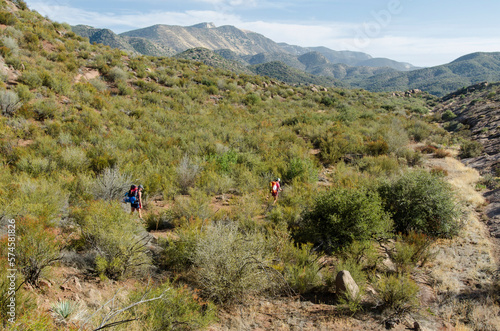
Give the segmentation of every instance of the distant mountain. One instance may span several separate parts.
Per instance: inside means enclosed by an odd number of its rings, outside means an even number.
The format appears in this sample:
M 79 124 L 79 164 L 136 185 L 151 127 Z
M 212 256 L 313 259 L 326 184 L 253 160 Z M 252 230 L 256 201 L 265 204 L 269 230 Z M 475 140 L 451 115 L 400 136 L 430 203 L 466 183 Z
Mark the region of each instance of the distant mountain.
M 324 65 L 329 63 L 329 62 L 325 56 L 318 52 L 315 51 L 313 52 L 306 53 L 298 57 L 298 60 L 308 68 Z
M 174 56 L 177 58 L 180 58 L 202 62 L 205 64 L 213 67 L 231 71 L 234 72 L 246 74 L 252 74 L 253 72 L 244 64 L 238 61 L 228 60 L 220 55 L 208 49 L 204 48 L 192 48 L 194 49 L 189 49 Z
M 356 66 L 372 67 L 377 68 L 383 68 L 381 67 L 391 68 L 400 71 L 410 71 L 419 69 L 421 69 L 412 65 L 412 64 L 401 62 L 396 61 L 385 58 L 374 58 L 362 61 L 361 61 L 356 64 Z
M 419 69 L 411 64 L 384 58 L 374 58 L 363 52 L 336 51 L 323 47 L 303 47 L 276 42 L 257 33 L 239 29 L 233 26 L 216 27 L 213 23 L 201 23 L 188 27 L 165 25 L 157 25 L 116 35 L 110 30 L 78 25 L 72 28 L 74 32 L 88 38 L 92 42 L 101 43 L 127 51 L 149 55 L 170 56 L 192 49 L 196 50 L 179 55 L 183 57 L 194 58 L 209 65 L 239 72 L 254 72 L 291 83 L 324 82 L 343 82 L 343 84 L 372 91 L 399 91 L 417 88 L 439 96 L 449 93 L 462 87 L 485 81 L 500 81 L 500 53 L 474 53 L 459 58 L 451 63 L 430 68 Z M 224 62 L 221 58 L 215 57 L 215 53 L 230 62 Z
M 280 52 L 276 53 L 261 53 L 251 56 L 245 56 L 241 58 L 246 61 L 250 65 L 254 65 L 278 61 L 283 63 L 293 68 L 301 70 L 306 70 L 306 66 L 300 62 L 300 60 L 295 56 L 287 53 Z
M 177 52 L 182 52 L 191 48 L 203 47 L 212 50 L 225 49 L 230 50 L 241 56 L 246 55 L 254 55 L 260 53 L 268 53 L 283 52 L 279 46 L 274 41 L 254 32 L 239 29 L 233 26 L 226 26 L 216 27 L 210 23 L 202 23 L 193 26 L 187 27 L 167 25 L 156 25 L 141 29 L 130 31 L 120 34 L 120 36 L 145 38 L 173 49 Z
M 290 45 L 285 43 L 279 43 L 280 47 L 284 50 L 292 54 L 299 56 L 308 53 L 313 52 L 317 52 L 325 56 L 328 60 L 330 62 L 334 64 L 337 63 L 342 63 L 353 66 L 357 64 L 356 63 L 367 60 L 372 58 L 371 56 L 365 53 L 360 52 L 346 51 L 335 51 L 330 49 L 326 47 L 303 47 L 294 45 Z
M 123 37 L 116 34 L 112 31 L 108 29 L 100 29 L 85 25 L 78 25 L 76 26 L 72 26 L 72 31 L 81 36 L 88 38 L 90 43 L 94 43 L 107 45 L 113 48 L 118 48 L 128 52 L 154 56 L 171 56 L 176 53 L 174 50 L 166 46 L 161 45 L 144 38 L 132 37 Z
M 278 44 L 287 52 L 300 56 L 307 53 L 316 52 L 322 54 L 330 63 L 335 64 L 339 63 L 351 66 L 356 66 L 375 67 L 379 68 L 386 67 L 402 71 L 407 71 L 421 69 L 408 63 L 400 62 L 385 58 L 373 58 L 368 54 L 360 52 L 346 51 L 335 51 L 325 47 L 303 47 L 282 43 Z
M 396 70 L 388 67 L 357 67 L 351 66 L 344 64 L 338 63 L 336 64 L 329 64 L 321 65 L 309 68 L 308 72 L 315 75 L 322 76 L 331 77 L 340 80 L 349 85 L 361 86 L 364 80 L 368 78 L 373 76 L 378 75 L 397 72 Z
M 329 77 L 322 77 L 314 75 L 308 73 L 291 67 L 279 61 L 275 61 L 256 65 L 248 67 L 256 74 L 277 79 L 290 84 L 314 84 L 326 86 L 342 86 L 343 84 L 339 81 Z
M 112 31 L 108 29 L 100 29 L 85 25 L 78 25 L 76 26 L 72 26 L 72 31 L 77 34 L 83 37 L 88 38 L 90 43 L 101 43 L 109 46 L 113 48 L 118 48 L 127 51 L 131 52 L 135 52 L 135 49 L 123 38 L 119 36 Z
M 372 76 L 362 81 L 359 81 L 351 85 L 374 91 L 385 91 L 404 90 L 417 88 L 438 96 L 442 96 L 463 87 L 486 81 L 491 82 L 500 81 L 500 52 L 488 53 L 479 52 L 463 56 L 448 64 L 406 72 L 398 72 L 394 71 Z

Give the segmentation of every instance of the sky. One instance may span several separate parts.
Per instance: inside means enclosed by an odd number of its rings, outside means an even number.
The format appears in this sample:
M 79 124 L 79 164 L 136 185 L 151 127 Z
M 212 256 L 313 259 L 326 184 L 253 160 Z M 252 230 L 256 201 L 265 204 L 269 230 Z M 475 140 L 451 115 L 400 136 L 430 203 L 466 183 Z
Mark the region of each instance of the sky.
M 428 67 L 448 63 L 464 55 L 475 52 L 500 52 L 500 0 L 488 0 L 463 1 L 455 0 L 289 0 L 121 0 L 24 0 L 30 8 L 55 21 L 72 25 L 83 24 L 99 28 L 107 28 L 118 33 L 159 24 L 188 26 L 203 22 L 211 22 L 218 26 L 229 25 L 259 33 L 276 42 L 283 42 L 304 47 L 324 46 L 337 51 L 346 50 L 368 53 L 373 57 L 384 57 L 422 67 Z

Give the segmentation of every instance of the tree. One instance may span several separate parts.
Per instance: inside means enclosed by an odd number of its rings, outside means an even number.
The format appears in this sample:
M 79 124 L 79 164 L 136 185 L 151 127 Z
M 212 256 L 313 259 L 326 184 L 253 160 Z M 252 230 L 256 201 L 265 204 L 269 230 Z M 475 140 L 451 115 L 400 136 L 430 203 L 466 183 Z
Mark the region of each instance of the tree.
M 456 234 L 460 228 L 459 224 L 460 208 L 450 185 L 441 178 L 424 170 L 409 171 L 393 181 L 388 181 L 380 185 L 379 192 L 384 202 L 384 206 L 386 211 L 392 214 L 396 231 L 407 234 L 413 231 L 426 234 L 435 237 L 450 237 Z
M 350 244 L 355 240 L 360 241 L 365 241 L 373 238 L 385 236 L 392 228 L 392 223 L 388 213 L 383 210 L 382 201 L 377 193 L 364 188 L 356 188 L 352 189 L 344 188 L 335 188 L 318 197 L 313 208 L 304 215 L 304 220 L 299 233 L 299 239 L 303 241 L 311 241 L 319 245 L 323 246 L 323 249 L 338 249 Z

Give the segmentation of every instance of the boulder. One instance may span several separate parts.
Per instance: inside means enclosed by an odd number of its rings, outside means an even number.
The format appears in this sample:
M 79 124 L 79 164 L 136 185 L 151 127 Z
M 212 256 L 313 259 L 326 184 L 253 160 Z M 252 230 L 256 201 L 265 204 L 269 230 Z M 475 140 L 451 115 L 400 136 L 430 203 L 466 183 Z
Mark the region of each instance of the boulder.
M 336 279 L 336 292 L 337 296 L 343 296 L 350 300 L 356 298 L 359 293 L 359 288 L 358 286 L 352 277 L 349 271 L 343 270 L 337 274 Z

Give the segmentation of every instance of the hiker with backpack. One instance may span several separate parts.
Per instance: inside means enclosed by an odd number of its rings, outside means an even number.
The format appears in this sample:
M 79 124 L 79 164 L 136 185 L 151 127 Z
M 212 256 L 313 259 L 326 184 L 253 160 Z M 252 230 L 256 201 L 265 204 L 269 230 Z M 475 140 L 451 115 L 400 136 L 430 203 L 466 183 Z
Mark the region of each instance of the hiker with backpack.
M 137 210 L 138 213 L 140 218 L 142 219 L 141 208 L 142 210 L 142 195 L 143 187 L 142 185 L 136 186 L 137 185 L 132 185 L 130 190 L 126 193 L 126 198 L 125 196 L 124 202 L 127 202 L 131 204 L 131 215 Z
M 274 198 L 273 205 L 275 204 L 278 198 L 278 195 L 280 191 L 282 191 L 280 184 L 280 178 L 278 178 L 274 181 L 271 181 L 270 184 L 270 192 L 271 194 Z

